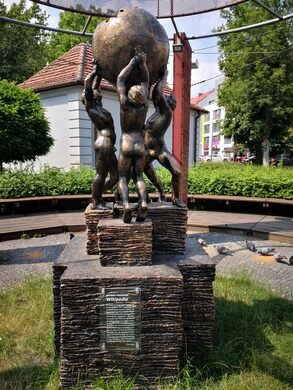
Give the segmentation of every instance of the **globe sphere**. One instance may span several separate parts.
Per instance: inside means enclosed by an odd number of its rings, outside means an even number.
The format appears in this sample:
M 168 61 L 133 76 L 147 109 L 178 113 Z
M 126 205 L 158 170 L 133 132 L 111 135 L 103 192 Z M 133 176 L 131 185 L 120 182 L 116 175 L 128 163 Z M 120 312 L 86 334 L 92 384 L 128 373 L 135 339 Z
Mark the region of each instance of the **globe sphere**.
M 95 59 L 101 71 L 102 76 L 112 84 L 116 84 L 118 75 L 121 71 L 135 55 L 135 48 L 141 48 L 146 54 L 146 63 L 149 71 L 150 79 L 150 85 L 154 84 L 158 79 L 160 70 L 167 65 L 169 54 L 169 42 L 168 37 L 164 29 L 153 15 L 143 9 L 135 8 L 130 9 L 123 9 L 118 12 L 117 16 L 98 24 L 94 33 L 92 46 Z M 132 79 L 132 84 L 139 83 L 139 74 L 134 73 Z

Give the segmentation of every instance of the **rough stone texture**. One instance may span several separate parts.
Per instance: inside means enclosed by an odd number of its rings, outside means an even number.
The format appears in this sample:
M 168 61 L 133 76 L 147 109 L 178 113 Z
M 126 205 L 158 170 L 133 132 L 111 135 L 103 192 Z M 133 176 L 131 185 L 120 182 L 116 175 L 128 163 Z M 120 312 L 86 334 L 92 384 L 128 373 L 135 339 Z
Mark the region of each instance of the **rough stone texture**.
M 170 202 L 151 202 L 148 206 L 148 211 L 147 218 L 151 220 L 153 224 L 153 250 L 161 254 L 177 254 L 184 253 L 185 249 L 185 241 L 187 230 L 188 209 L 175 206 Z M 115 211 L 117 216 L 122 215 L 123 211 L 123 207 L 116 207 Z M 134 211 L 134 215 L 136 215 L 136 211 Z
M 127 375 L 133 375 L 138 383 L 154 383 L 158 377 L 168 379 L 177 374 L 177 370 L 180 363 L 180 357 L 193 354 L 204 347 L 210 346 L 213 321 L 213 304 L 212 283 L 214 275 L 214 266 L 194 239 L 188 240 L 186 254 L 176 255 L 153 255 L 153 266 L 125 267 L 101 267 L 97 256 L 86 255 L 82 238 L 73 238 L 55 265 L 56 278 L 53 279 L 56 284 L 55 293 L 58 288 L 57 271 L 59 267 L 67 267 L 60 278 L 59 289 L 59 300 L 61 296 L 61 318 L 59 313 L 59 326 L 55 326 L 55 331 L 59 332 L 61 340 L 60 367 L 60 379 L 62 387 L 68 387 L 81 379 L 87 382 L 98 376 L 112 375 L 115 368 L 120 369 Z M 100 341 L 100 327 L 101 287 L 141 287 L 141 351 L 102 352 Z M 187 350 L 183 349 L 187 341 Z M 58 321 L 58 313 L 54 319 Z
M 140 222 L 134 222 L 126 225 L 121 219 L 106 219 L 100 221 L 98 225 L 98 244 L 101 266 L 151 265 L 152 253 L 152 224 L 150 221 Z
M 86 248 L 88 254 L 99 254 L 98 243 L 98 224 L 101 219 L 113 218 L 113 209 L 106 210 L 94 209 L 92 207 L 92 203 L 90 203 L 85 211 L 85 217 L 87 229 L 86 228 L 87 243 Z
M 157 201 L 149 205 L 148 218 L 152 220 L 153 224 L 153 250 L 159 253 L 164 253 L 177 254 L 184 253 L 185 249 L 185 241 L 187 229 L 187 218 L 188 208 L 181 208 L 174 206 L 169 202 L 158 203 Z

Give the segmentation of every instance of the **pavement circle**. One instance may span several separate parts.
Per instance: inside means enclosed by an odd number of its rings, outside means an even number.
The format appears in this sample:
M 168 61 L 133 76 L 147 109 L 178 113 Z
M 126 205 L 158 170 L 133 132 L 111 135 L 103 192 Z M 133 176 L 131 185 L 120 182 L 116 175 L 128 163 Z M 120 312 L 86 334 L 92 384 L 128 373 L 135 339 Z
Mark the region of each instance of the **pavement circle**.
M 293 300 L 293 266 L 283 263 L 276 262 L 272 256 L 263 256 L 252 252 L 247 249 L 244 236 L 230 234 L 211 232 L 200 232 L 196 233 L 190 232 L 190 236 L 196 240 L 200 238 L 206 242 L 207 246 L 203 247 L 210 257 L 216 264 L 216 271 L 218 275 L 228 276 L 237 275 L 246 276 L 266 287 L 274 293 L 289 300 Z M 70 233 L 62 233 L 43 237 L 13 240 L 1 242 L 0 253 L 0 290 L 10 288 L 23 281 L 33 277 L 42 277 L 50 275 L 52 271 L 52 264 L 58 257 L 63 250 L 70 239 Z M 257 239 L 253 239 L 257 248 L 272 247 L 279 253 L 289 258 L 293 255 L 293 246 L 286 243 Z M 225 255 L 219 254 L 216 248 L 219 244 L 228 249 L 230 253 Z M 77 236 L 84 236 L 84 232 L 73 233 Z

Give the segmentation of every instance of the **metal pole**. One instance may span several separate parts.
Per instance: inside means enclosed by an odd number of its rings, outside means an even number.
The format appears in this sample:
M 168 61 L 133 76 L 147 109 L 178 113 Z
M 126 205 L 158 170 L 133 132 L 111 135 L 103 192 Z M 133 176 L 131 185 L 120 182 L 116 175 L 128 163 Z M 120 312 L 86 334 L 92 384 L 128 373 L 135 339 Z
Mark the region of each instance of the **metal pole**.
M 85 34 L 87 29 L 92 17 L 92 15 L 89 15 L 85 24 L 84 28 L 82 32 L 83 36 Z
M 240 27 L 238 28 L 221 31 L 205 35 L 187 37 L 188 40 L 196 39 L 200 39 L 225 35 L 232 33 L 235 33 L 245 31 L 264 26 L 269 25 L 287 20 L 288 20 L 293 17 L 293 13 L 290 14 L 282 17 L 282 19 L 273 19 L 255 24 L 247 26 Z
M 284 18 L 283 17 L 283 16 L 278 13 L 270 7 L 262 3 L 261 1 L 257 0 L 251 0 L 255 3 L 264 9 L 267 10 L 267 11 L 280 19 Z
M 0 21 L 2 21 L 15 24 L 32 28 L 46 30 L 50 31 L 63 33 L 75 35 L 82 36 L 92 37 L 94 35 L 90 33 L 85 33 L 77 31 L 63 29 L 55 28 L 47 26 L 36 24 L 19 20 L 8 18 L 9 17 L 0 16 Z

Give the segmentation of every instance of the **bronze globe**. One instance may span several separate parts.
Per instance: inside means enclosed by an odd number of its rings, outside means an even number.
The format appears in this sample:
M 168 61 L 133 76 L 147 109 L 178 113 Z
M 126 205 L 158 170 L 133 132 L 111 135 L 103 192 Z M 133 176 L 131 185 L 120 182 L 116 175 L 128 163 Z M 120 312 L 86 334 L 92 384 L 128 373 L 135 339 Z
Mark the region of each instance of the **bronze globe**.
M 143 9 L 136 8 L 126 9 L 118 11 L 117 17 L 112 18 L 97 25 L 92 42 L 94 56 L 101 70 L 102 76 L 110 82 L 116 85 L 117 77 L 120 72 L 128 63 L 135 54 L 135 48 L 139 47 L 145 52 L 147 57 L 146 61 L 150 76 L 150 85 L 154 84 L 158 79 L 158 74 L 164 65 L 167 65 L 169 54 L 169 42 L 168 37 L 164 29 L 153 15 Z M 134 85 L 139 79 L 139 75 L 134 75 L 133 80 Z

